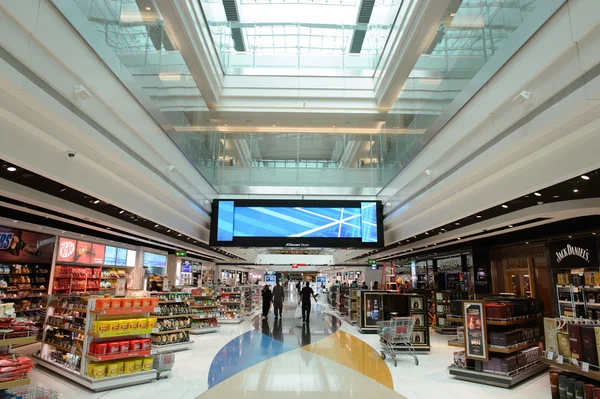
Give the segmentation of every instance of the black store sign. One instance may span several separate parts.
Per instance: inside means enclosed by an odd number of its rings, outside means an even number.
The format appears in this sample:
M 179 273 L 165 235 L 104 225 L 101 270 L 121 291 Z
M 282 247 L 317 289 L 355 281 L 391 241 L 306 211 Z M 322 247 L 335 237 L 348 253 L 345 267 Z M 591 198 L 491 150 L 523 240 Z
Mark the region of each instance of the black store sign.
M 586 268 L 591 267 L 598 268 L 598 252 L 595 237 L 582 238 L 553 242 L 549 243 L 550 260 L 552 268 L 560 269 L 571 268 Z

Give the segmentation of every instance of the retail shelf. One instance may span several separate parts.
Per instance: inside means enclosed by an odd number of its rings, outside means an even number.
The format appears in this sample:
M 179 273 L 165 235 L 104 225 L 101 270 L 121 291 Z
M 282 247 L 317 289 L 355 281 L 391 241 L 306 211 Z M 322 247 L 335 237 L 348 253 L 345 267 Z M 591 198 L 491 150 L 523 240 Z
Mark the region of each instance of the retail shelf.
M 162 304 L 170 304 L 181 303 L 185 303 L 191 300 L 187 299 L 180 299 L 178 300 L 170 300 L 160 301 L 157 303 Z
M 578 374 L 600 382 L 600 372 L 595 370 L 591 370 L 587 372 L 583 371 L 581 367 L 581 363 L 575 359 L 565 358 L 563 359 L 563 363 L 558 363 L 556 359 L 558 355 L 554 355 L 552 360 L 547 358 L 547 351 L 544 356 L 541 360 L 544 364 L 565 370 L 566 371 Z M 577 361 L 578 365 L 576 367 L 572 362 L 573 360 Z
M 188 350 L 191 343 L 192 342 L 180 342 L 182 343 L 177 343 L 165 345 L 152 345 L 151 355 L 162 353 L 167 353 L 183 351 Z
M 136 308 L 110 309 L 96 310 L 92 310 L 89 312 L 93 314 L 104 315 L 124 315 L 144 313 L 150 313 L 154 312 L 154 307 L 149 307 L 147 308 Z
M 594 307 L 600 307 L 600 303 L 589 303 L 588 301 L 587 306 Z
M 221 324 L 238 324 L 243 320 L 242 318 L 234 319 L 223 319 L 217 318 L 218 322 Z
M 216 304 L 214 305 L 206 305 L 198 306 L 190 305 L 190 307 L 196 309 L 213 308 L 220 306 Z
M 161 316 L 154 315 L 150 316 L 159 319 L 173 318 L 184 317 L 190 317 L 194 315 L 192 314 L 179 314 L 175 315 L 159 315 Z
M 216 325 L 212 325 L 214 326 L 201 327 L 193 328 L 190 330 L 190 334 L 195 334 L 195 335 L 213 332 L 216 332 L 222 326 Z
M 226 309 L 228 310 L 223 309 L 219 309 L 218 312 L 223 313 L 240 313 L 241 311 L 242 310 L 232 309 Z
M 214 298 L 218 297 L 218 295 L 192 295 L 193 298 Z
M 498 319 L 486 318 L 486 325 L 512 325 L 519 324 L 531 321 L 540 320 L 544 317 L 541 315 L 536 315 L 532 316 L 525 316 L 510 318 L 502 319 Z
M 66 368 L 60 365 L 45 359 L 35 356 L 38 364 L 67 378 L 93 391 L 98 392 L 145 383 L 155 380 L 157 376 L 157 370 L 145 371 L 130 374 L 126 374 L 114 377 L 107 377 L 100 379 L 93 379 L 87 376 L 82 375 L 78 372 Z
M 138 351 L 122 353 L 115 354 L 95 355 L 87 355 L 85 356 L 88 360 L 96 362 L 113 360 L 124 359 L 135 357 L 148 356 L 152 353 L 149 349 L 144 351 Z
M 143 335 L 152 333 L 152 329 L 144 329 L 146 330 L 120 331 L 109 331 L 101 333 L 95 332 L 88 332 L 87 335 L 92 337 L 99 338 L 121 337 L 130 336 Z
M 514 345 L 508 346 L 500 346 L 488 345 L 489 352 L 502 353 L 508 354 L 516 352 L 529 347 L 538 345 L 543 341 L 539 340 L 534 340 L 525 342 Z
M 456 335 L 457 331 L 457 327 L 447 327 L 433 326 L 432 328 L 438 333 L 444 335 Z
M 0 342 L 0 346 L 17 345 L 25 345 L 29 344 L 34 343 L 37 341 L 37 335 L 31 335 L 31 336 L 12 338 L 1 339 Z
M 0 385 L 0 390 L 3 390 L 30 384 L 30 382 L 31 382 L 29 378 L 20 378 L 22 379 L 11 380 L 13 381 L 1 382 Z
M 73 332 L 81 334 L 84 334 L 85 332 L 84 330 L 80 329 L 73 328 L 69 327 L 65 327 L 64 325 L 55 324 L 47 323 L 46 325 L 50 326 L 54 328 L 59 328 L 64 330 Z
M 586 303 L 579 301 L 569 301 L 560 300 L 558 301 L 561 305 L 562 304 L 572 305 L 570 304 L 578 305 L 583 305 Z
M 217 316 L 201 317 L 198 315 L 194 315 L 193 318 L 193 320 L 204 320 L 217 318 Z
M 21 309 L 15 310 L 15 313 L 19 313 L 33 311 L 39 311 L 44 310 L 47 308 L 43 308 L 39 307 L 41 308 L 24 309 Z
M 520 371 L 518 371 L 511 375 L 500 374 L 485 372 L 481 372 L 473 370 L 461 368 L 452 365 L 448 367 L 449 373 L 457 379 L 505 388 L 509 388 L 545 370 L 550 366 L 540 362 L 525 367 Z
M 85 308 L 74 307 L 70 310 L 82 313 L 87 313 L 87 309 Z M 62 309 L 65 310 L 69 310 L 67 309 Z
M 456 339 L 452 340 L 448 340 L 448 345 L 453 347 L 457 347 L 464 348 L 465 346 L 464 341 L 460 341 Z
M 447 316 L 446 319 L 446 320 L 454 322 L 462 323 L 463 321 L 462 317 L 451 316 Z
M 80 350 L 78 349 L 69 348 L 61 345 L 52 343 L 45 341 L 43 343 L 54 347 L 65 352 L 71 353 L 74 351 L 75 354 L 81 356 L 82 354 Z
M 220 304 L 242 304 L 242 302 L 240 301 L 220 301 Z
M 180 329 L 175 329 L 160 331 L 153 331 L 152 334 L 167 334 L 179 332 L 187 332 L 191 330 L 191 328 L 184 328 Z

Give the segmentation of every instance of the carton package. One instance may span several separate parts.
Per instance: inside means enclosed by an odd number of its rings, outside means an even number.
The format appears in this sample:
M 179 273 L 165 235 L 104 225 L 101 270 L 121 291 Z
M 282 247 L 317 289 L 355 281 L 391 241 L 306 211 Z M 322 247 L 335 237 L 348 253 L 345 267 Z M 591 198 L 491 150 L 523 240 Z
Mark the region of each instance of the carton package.
M 582 350 L 581 329 L 581 325 L 577 324 L 568 324 L 568 331 L 570 346 L 571 358 L 578 359 L 582 359 L 583 355 Z
M 582 361 L 586 362 L 592 365 L 598 366 L 598 359 L 596 343 L 595 332 L 595 327 L 591 326 L 582 326 L 581 329 L 582 353 Z
M 553 318 L 544 318 L 544 327 L 545 347 L 547 351 L 551 351 L 557 354 L 559 353 L 558 340 L 557 333 L 558 321 Z
M 559 331 L 557 334 L 559 350 L 559 354 L 566 358 L 570 358 L 571 357 L 569 336 L 567 332 Z

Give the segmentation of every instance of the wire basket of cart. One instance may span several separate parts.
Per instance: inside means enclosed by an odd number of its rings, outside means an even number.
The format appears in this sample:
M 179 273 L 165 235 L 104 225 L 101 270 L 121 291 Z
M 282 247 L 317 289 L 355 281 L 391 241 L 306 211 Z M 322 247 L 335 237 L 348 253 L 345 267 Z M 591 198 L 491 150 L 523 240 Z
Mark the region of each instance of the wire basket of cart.
M 394 361 L 394 365 L 397 366 L 397 362 L 396 358 L 403 355 L 413 357 L 416 366 L 419 364 L 415 351 L 412 345 L 412 339 L 415 322 L 415 318 L 411 317 L 400 317 L 390 320 L 377 322 L 378 333 L 380 337 L 381 350 L 380 353 L 383 360 L 388 356 Z M 408 349 L 402 351 L 396 350 L 401 347 Z
M 41 387 L 30 387 L 32 388 L 21 389 L 15 390 L 11 392 L 13 398 L 15 397 L 23 399 L 58 399 L 58 392 L 54 391 L 54 390 Z M 0 397 L 2 397 L 1 393 Z

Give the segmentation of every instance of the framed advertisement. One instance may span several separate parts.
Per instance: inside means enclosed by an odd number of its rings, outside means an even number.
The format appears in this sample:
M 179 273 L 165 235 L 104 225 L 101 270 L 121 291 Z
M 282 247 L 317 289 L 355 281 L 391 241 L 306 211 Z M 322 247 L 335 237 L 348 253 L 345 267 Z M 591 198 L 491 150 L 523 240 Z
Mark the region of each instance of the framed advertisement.
M 485 307 L 483 301 L 463 301 L 463 316 L 465 332 L 465 340 L 466 358 L 475 360 L 488 361 L 487 333 L 485 318 Z
M 104 264 L 105 250 L 105 246 L 100 244 L 94 244 L 96 243 L 92 244 L 92 250 L 91 259 L 93 264 Z
M 76 251 L 74 261 L 76 263 L 81 263 L 90 264 L 91 262 L 92 244 L 89 242 L 81 241 L 77 241 Z
M 76 240 L 61 237 L 59 240 L 59 244 L 57 256 L 57 262 L 73 262 L 75 257 L 76 247 Z

